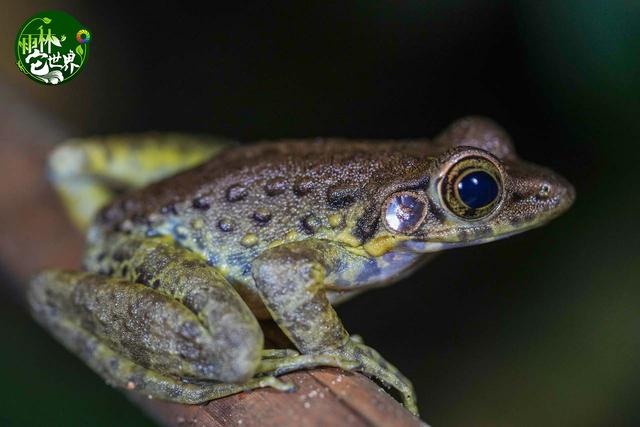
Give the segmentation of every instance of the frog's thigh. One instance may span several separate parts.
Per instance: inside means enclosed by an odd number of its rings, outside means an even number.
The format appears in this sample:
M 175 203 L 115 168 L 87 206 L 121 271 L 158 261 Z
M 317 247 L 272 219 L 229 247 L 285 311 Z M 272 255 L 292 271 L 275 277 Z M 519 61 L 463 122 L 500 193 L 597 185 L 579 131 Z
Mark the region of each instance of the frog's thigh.
M 272 387 L 281 388 L 284 384 L 279 382 L 272 377 L 265 377 L 253 379 L 243 384 L 203 382 L 185 382 L 174 377 L 164 375 L 135 363 L 128 358 L 116 352 L 94 335 L 90 333 L 73 319 L 66 316 L 49 303 L 45 303 L 39 299 L 45 297 L 38 290 L 32 290 L 30 297 L 32 306 L 37 318 L 71 351 L 80 356 L 84 362 L 105 379 L 110 385 L 136 391 L 160 399 L 189 404 L 201 403 L 258 387 Z M 40 291 L 57 293 L 58 291 L 41 286 Z
M 175 299 L 140 284 L 92 273 L 45 271 L 32 281 L 29 291 L 29 301 L 35 317 L 70 348 L 110 381 L 125 386 L 130 379 L 130 369 L 120 368 L 120 363 L 130 366 L 139 366 L 135 372 L 155 372 L 155 377 L 170 381 L 163 375 L 172 375 L 184 378 L 242 383 L 252 377 L 260 361 L 262 346 L 262 335 L 257 323 L 232 321 L 245 318 L 245 313 L 236 313 L 227 306 L 219 312 L 222 317 L 208 318 L 210 324 L 205 324 L 190 310 Z M 100 351 L 94 354 L 91 348 L 100 343 Z
M 248 379 L 255 370 L 259 362 L 264 340 L 262 331 L 255 317 L 247 305 L 219 271 L 210 266 L 200 255 L 182 248 L 171 239 L 166 237 L 143 238 L 124 235 L 114 235 L 98 247 L 88 249 L 84 264 L 91 271 L 121 277 L 164 296 L 189 316 L 193 316 L 206 333 L 208 356 L 206 365 L 199 362 L 193 367 L 201 370 L 185 376 L 236 382 Z M 134 343 L 122 343 L 121 348 L 126 352 Z M 167 362 L 169 369 L 180 361 Z M 192 340 L 202 340 L 199 335 Z
M 308 241 L 278 246 L 268 250 L 253 261 L 252 272 L 261 296 L 268 310 L 278 325 L 302 353 L 320 353 L 325 350 L 340 347 L 348 341 L 349 337 L 327 297 L 324 281 L 325 275 L 335 261 L 331 248 L 320 242 L 312 242 Z
M 82 228 L 86 227 L 97 210 L 121 192 L 143 186 L 203 162 L 231 145 L 230 141 L 218 138 L 206 138 L 177 134 L 147 134 L 119 135 L 95 138 L 69 140 L 55 148 L 49 159 L 49 174 L 51 180 L 76 224 Z

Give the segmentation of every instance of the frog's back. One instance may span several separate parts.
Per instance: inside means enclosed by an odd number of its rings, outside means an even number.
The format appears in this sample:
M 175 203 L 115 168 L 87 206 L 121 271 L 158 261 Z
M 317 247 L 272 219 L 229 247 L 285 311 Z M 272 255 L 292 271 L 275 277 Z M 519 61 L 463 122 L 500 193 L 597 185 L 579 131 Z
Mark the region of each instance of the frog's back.
M 425 141 L 396 141 L 362 142 L 333 139 L 335 140 L 293 141 L 254 144 L 229 150 L 202 165 L 123 196 L 104 209 L 97 218 L 93 235 L 103 236 L 121 232 L 148 235 L 169 235 L 182 245 L 202 254 L 211 264 L 221 269 L 231 280 L 250 281 L 251 261 L 269 246 L 280 243 L 315 238 L 344 242 L 353 245 L 359 244 L 371 230 L 366 230 L 366 218 L 378 213 L 380 202 L 381 186 L 392 186 L 400 180 L 404 185 L 436 149 Z M 426 184 L 418 180 L 416 186 Z
M 409 141 L 405 142 L 381 141 L 376 143 L 341 140 L 318 140 L 310 142 L 290 141 L 255 144 L 228 150 L 200 166 L 128 194 L 116 200 L 103 210 L 98 217 L 98 223 L 111 229 L 122 227 L 124 223 L 147 223 L 160 216 L 182 216 L 191 212 L 199 212 L 212 219 L 229 219 L 236 223 L 251 223 L 252 227 L 241 227 L 245 232 L 257 225 L 266 228 L 280 219 L 289 224 L 309 209 L 317 215 L 335 211 L 357 202 L 365 184 L 377 177 L 399 173 L 425 160 L 433 150 L 429 144 L 422 141 Z

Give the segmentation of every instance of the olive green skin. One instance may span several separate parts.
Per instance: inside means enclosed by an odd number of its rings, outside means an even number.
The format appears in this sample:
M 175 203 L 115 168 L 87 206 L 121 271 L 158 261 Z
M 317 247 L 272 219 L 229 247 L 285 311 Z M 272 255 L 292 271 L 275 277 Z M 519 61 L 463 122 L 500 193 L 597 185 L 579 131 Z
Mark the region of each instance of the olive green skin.
M 410 382 L 372 349 L 347 334 L 331 305 L 369 288 L 394 282 L 410 273 L 436 252 L 453 247 L 487 242 L 544 224 L 569 208 L 575 196 L 572 186 L 555 172 L 519 160 L 507 134 L 491 120 L 474 117 L 458 120 L 433 141 L 375 141 L 329 140 L 267 142 L 226 149 L 205 163 L 118 197 L 98 213 L 88 230 L 85 273 L 48 271 L 34 279 L 29 296 L 35 317 L 111 383 L 170 400 L 193 403 L 260 386 L 285 387 L 271 376 L 306 367 L 326 365 L 358 370 L 400 390 L 406 407 L 417 412 Z M 473 220 L 456 215 L 443 195 L 451 168 L 465 158 L 480 158 L 492 164 L 501 184 L 499 199 L 487 214 Z M 395 193 L 411 193 L 425 202 L 427 210 L 418 227 L 409 233 L 398 233 L 384 221 L 387 202 Z M 263 350 L 263 335 L 256 319 L 273 319 L 299 352 Z

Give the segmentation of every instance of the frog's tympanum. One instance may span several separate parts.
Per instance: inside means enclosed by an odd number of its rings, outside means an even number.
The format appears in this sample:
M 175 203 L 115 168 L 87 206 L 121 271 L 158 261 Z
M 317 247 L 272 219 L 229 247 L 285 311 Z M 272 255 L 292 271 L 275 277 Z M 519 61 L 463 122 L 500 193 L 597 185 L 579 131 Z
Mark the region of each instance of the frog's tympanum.
M 434 253 L 447 249 L 492 241 L 542 225 L 564 212 L 574 202 L 574 188 L 554 171 L 518 159 L 508 135 L 489 119 L 471 117 L 457 121 L 434 140 L 377 141 L 330 139 L 296 140 L 237 145 L 227 141 L 175 135 L 141 135 L 70 141 L 56 148 L 50 159 L 51 178 L 76 223 L 87 231 L 87 246 L 82 271 L 47 270 L 33 279 L 28 296 L 34 317 L 111 385 L 138 391 L 155 398 L 196 404 L 265 385 L 287 391 L 293 386 L 275 378 L 283 373 L 318 366 L 332 366 L 363 373 L 398 391 L 409 411 L 417 412 L 412 384 L 377 352 L 346 331 L 332 306 L 366 289 L 387 285 L 409 274 Z M 264 333 L 260 321 L 272 318 L 294 348 L 264 348 Z

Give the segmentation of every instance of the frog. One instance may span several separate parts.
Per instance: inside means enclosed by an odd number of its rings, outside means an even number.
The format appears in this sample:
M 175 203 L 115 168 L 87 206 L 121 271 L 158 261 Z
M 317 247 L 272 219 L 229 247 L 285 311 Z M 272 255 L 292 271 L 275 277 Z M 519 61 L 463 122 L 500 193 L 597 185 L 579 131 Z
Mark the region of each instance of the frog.
M 443 250 L 492 242 L 545 224 L 565 212 L 574 202 L 575 190 L 565 178 L 547 168 L 521 160 L 508 133 L 490 118 L 474 116 L 459 118 L 433 139 L 364 140 L 337 138 L 295 139 L 240 144 L 222 138 L 177 134 L 119 135 L 70 140 L 56 147 L 49 159 L 49 176 L 72 219 L 87 236 L 81 270 L 46 269 L 35 276 L 28 286 L 28 302 L 35 319 L 109 384 L 159 399 L 188 404 L 197 404 L 262 387 L 290 392 L 296 385 L 278 378 L 285 373 L 324 366 L 359 372 L 396 391 L 407 410 L 418 415 L 415 392 L 410 380 L 358 336 L 348 334 L 333 306 L 370 289 L 399 282 Z M 266 322 L 274 323 L 285 338 L 285 346 L 265 345 Z

